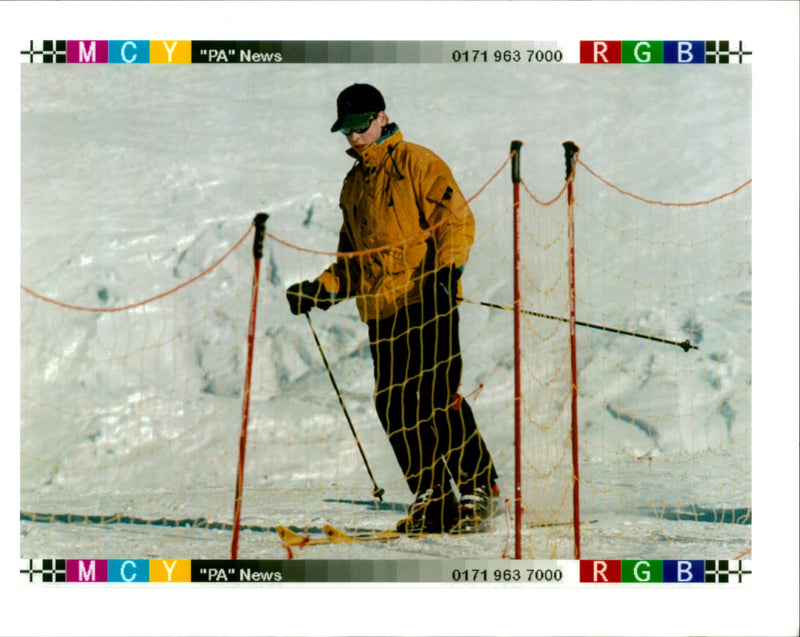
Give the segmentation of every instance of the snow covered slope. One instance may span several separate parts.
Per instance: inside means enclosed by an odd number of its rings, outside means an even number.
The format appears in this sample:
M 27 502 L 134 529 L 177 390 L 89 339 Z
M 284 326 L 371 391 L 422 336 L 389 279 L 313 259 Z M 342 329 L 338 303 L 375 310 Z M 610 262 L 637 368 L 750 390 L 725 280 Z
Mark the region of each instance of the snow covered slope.
M 511 139 L 523 140 L 522 178 L 537 197 L 548 200 L 560 190 L 564 177 L 562 142 L 571 138 L 582 148 L 581 159 L 613 184 L 652 200 L 691 202 L 715 197 L 750 179 L 750 74 L 748 65 L 723 68 L 462 67 L 447 65 L 328 65 L 313 66 L 137 67 L 22 66 L 21 283 L 39 293 L 69 304 L 110 308 L 140 301 L 170 289 L 213 264 L 244 234 L 257 211 L 269 212 L 268 232 L 292 244 L 321 252 L 335 251 L 340 181 L 351 164 L 343 137 L 329 134 L 338 90 L 355 81 L 373 82 L 386 95 L 387 111 L 408 139 L 431 147 L 448 162 L 467 197 L 478 191 L 506 159 Z M 124 316 L 46 309 L 26 293 L 22 299 L 22 511 L 231 522 L 252 261 L 247 241 L 210 276 L 173 297 Z M 749 510 L 750 272 L 741 270 L 683 306 L 657 295 L 631 312 L 617 312 L 621 298 L 592 298 L 593 278 L 578 273 L 587 308 L 630 324 L 680 335 L 702 323 L 702 348 L 687 355 L 604 335 L 582 339 L 582 428 L 591 442 L 614 440 L 614 453 L 585 456 L 588 516 L 605 524 L 597 539 L 586 533 L 587 551 L 604 555 L 733 557 L 750 547 L 749 524 L 721 523 L 720 516 Z M 268 240 L 262 283 L 245 499 L 242 555 L 281 557 L 285 553 L 269 529 L 280 523 L 319 528 L 326 522 L 354 528 L 389 527 L 411 500 L 371 408 L 371 364 L 364 329 L 351 304 L 312 314 L 379 482 L 387 490 L 386 503 L 371 502 L 368 481 L 304 320 L 287 313 L 284 287 L 320 272 L 331 256 L 295 251 Z M 22 521 L 21 555 L 218 557 L 227 555 L 230 530 L 120 524 L 80 526 Z M 510 414 L 509 319 L 490 310 L 464 306 L 465 392 L 485 386 L 473 405 L 500 466 L 504 494 L 512 493 L 511 427 L 494 426 Z M 470 297 L 495 302 L 511 302 L 511 273 L 494 269 L 507 255 L 511 241 L 495 217 L 508 206 L 506 175 L 472 206 L 484 244 L 477 245 L 464 279 Z M 499 556 L 507 549 L 508 517 L 499 516 L 496 532 L 480 538 L 443 538 L 370 547 L 325 548 L 324 557 Z M 695 411 L 715 416 L 681 420 L 689 430 L 661 429 L 656 443 L 631 414 L 687 401 Z M 721 223 L 747 224 L 749 197 L 734 211 L 736 218 L 697 215 L 681 232 L 688 245 L 719 233 Z M 677 367 L 676 382 L 645 396 L 636 369 Z M 710 449 L 701 484 L 684 459 Z M 587 239 L 582 248 L 588 261 L 597 262 L 610 248 Z M 701 277 L 710 270 L 685 273 L 673 265 L 663 271 L 667 288 L 674 277 Z M 651 460 L 619 466 L 619 457 L 649 455 Z M 660 277 L 663 265 L 654 261 L 648 278 Z M 749 258 L 749 246 L 737 245 L 735 253 Z M 115 347 L 136 356 L 116 359 Z M 618 494 L 645 488 L 630 500 Z M 676 229 L 651 227 L 656 236 Z M 625 268 L 626 253 L 612 248 Z

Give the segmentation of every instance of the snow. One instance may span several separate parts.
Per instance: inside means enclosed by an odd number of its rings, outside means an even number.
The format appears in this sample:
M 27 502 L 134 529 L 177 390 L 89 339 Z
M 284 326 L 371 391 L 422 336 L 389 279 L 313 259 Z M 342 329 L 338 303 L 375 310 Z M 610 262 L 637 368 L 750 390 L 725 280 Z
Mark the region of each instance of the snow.
M 477 192 L 506 158 L 511 139 L 523 139 L 522 178 L 538 199 L 551 199 L 563 186 L 563 140 L 575 140 L 591 168 L 617 186 L 653 200 L 696 202 L 727 192 L 750 178 L 750 67 L 706 68 L 457 67 L 440 65 L 330 66 L 86 68 L 31 65 L 22 67 L 22 155 L 21 282 L 41 294 L 77 306 L 118 307 L 160 294 L 211 266 L 245 233 L 256 211 L 268 212 L 267 232 L 292 244 L 323 253 L 335 250 L 340 182 L 349 166 L 343 138 L 328 133 L 337 91 L 355 80 L 380 87 L 406 138 L 433 148 L 448 162 L 467 196 Z M 578 249 L 586 263 L 617 258 L 619 272 L 632 267 L 667 291 L 621 310 L 629 288 L 600 286 L 597 275 L 579 271 L 578 286 L 590 320 L 625 321 L 624 327 L 684 339 L 687 320 L 704 325 L 700 353 L 581 332 L 581 427 L 588 443 L 583 453 L 585 518 L 599 521 L 584 533 L 584 555 L 732 558 L 750 549 L 750 525 L 689 520 L 662 512 L 695 505 L 716 513 L 750 508 L 750 451 L 749 268 L 715 286 L 704 258 L 722 261 L 719 271 L 729 278 L 736 261 L 749 261 L 749 196 L 737 199 L 738 208 L 707 215 L 690 214 L 691 226 L 660 227 L 659 215 L 636 222 L 642 244 L 679 233 L 685 262 L 656 267 L 667 257 L 625 252 L 609 241 L 582 240 L 578 226 Z M 125 313 L 90 313 L 51 309 L 22 294 L 22 511 L 232 521 L 252 261 L 248 240 L 212 273 L 176 294 Z M 290 283 L 317 275 L 333 257 L 292 250 L 268 239 L 263 263 L 242 523 L 265 529 L 284 523 L 314 531 L 327 522 L 347 528 L 384 528 L 393 525 L 411 499 L 373 412 L 371 369 L 365 330 L 351 304 L 312 317 L 386 502 L 372 502 L 370 484 L 304 319 L 288 314 L 282 292 Z M 21 554 L 70 556 L 223 557 L 229 553 L 230 531 L 117 525 L 102 526 L 21 522 Z M 510 313 L 463 305 L 464 393 L 483 388 L 471 401 L 500 469 L 504 497 L 512 492 Z M 483 301 L 510 304 L 510 231 L 496 218 L 508 209 L 508 172 L 473 203 L 480 234 L 464 281 L 470 295 Z M 501 513 L 494 532 L 477 538 L 436 538 L 377 545 L 307 548 L 294 557 L 416 558 L 502 556 L 513 522 Z M 273 532 L 243 531 L 239 555 L 278 559 L 287 555 Z M 691 405 L 691 413 L 676 415 L 679 428 L 664 426 L 650 434 L 642 423 L 676 404 Z M 731 249 L 698 257 L 703 243 L 738 224 Z M 609 206 L 602 223 L 622 227 L 643 208 Z M 547 547 L 562 544 L 568 531 L 556 527 L 535 531 Z M 673 369 L 669 378 L 641 389 L 643 369 Z M 668 291 L 691 277 L 702 282 L 685 301 Z M 610 198 L 583 172 L 576 187 Z

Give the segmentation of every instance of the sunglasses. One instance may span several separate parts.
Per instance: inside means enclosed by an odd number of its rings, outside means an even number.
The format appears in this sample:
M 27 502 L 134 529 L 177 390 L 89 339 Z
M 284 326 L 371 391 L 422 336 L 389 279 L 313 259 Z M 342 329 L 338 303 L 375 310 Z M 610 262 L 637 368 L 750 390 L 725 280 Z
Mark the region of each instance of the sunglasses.
M 373 113 L 370 117 L 366 124 L 360 127 L 356 128 L 342 128 L 341 132 L 344 136 L 348 136 L 354 133 L 359 135 L 364 133 L 370 128 L 372 123 L 377 117 L 378 113 Z

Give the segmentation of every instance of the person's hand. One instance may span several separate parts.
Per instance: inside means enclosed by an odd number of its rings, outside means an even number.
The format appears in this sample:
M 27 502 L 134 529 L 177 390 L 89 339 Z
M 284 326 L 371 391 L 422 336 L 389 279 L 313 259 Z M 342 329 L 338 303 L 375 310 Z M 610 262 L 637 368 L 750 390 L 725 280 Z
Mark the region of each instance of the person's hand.
M 316 281 L 302 281 L 304 282 L 294 284 L 289 287 L 286 294 L 291 312 L 296 315 L 308 313 L 314 306 L 322 310 L 327 310 L 332 304 L 327 291 L 321 283 Z

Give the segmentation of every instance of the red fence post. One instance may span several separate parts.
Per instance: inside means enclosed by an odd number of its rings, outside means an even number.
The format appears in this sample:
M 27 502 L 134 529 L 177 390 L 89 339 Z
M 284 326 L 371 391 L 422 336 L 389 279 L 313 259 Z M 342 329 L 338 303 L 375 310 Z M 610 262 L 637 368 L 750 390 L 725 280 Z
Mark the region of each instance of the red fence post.
M 514 313 L 514 400 L 515 412 L 514 421 L 515 449 L 514 453 L 515 468 L 514 516 L 515 524 L 515 559 L 522 559 L 521 534 L 522 502 L 521 481 L 521 381 L 520 358 L 520 301 L 519 268 L 520 255 L 519 248 L 519 214 L 520 200 L 519 196 L 520 172 L 520 158 L 522 142 L 516 140 L 511 142 L 512 160 L 513 207 L 513 225 L 514 303 L 513 307 Z
M 576 325 L 575 257 L 574 212 L 574 196 L 573 189 L 576 161 L 579 149 L 572 141 L 563 142 L 566 161 L 566 179 L 568 183 L 569 282 L 570 306 L 570 338 L 572 386 L 571 393 L 571 439 L 573 470 L 573 517 L 574 539 L 574 559 L 580 559 L 580 517 L 578 447 L 578 422 L 577 407 L 578 389 L 577 366 Z
M 256 229 L 253 248 L 254 264 L 254 272 L 252 288 L 252 298 L 248 332 L 248 349 L 242 419 L 239 449 L 239 458 L 235 499 L 233 531 L 231 554 L 233 560 L 237 560 L 242 498 L 247 428 L 249 414 L 250 392 L 256 320 L 260 265 L 263 254 L 263 243 L 266 221 L 269 216 L 265 213 L 258 213 L 253 221 Z

